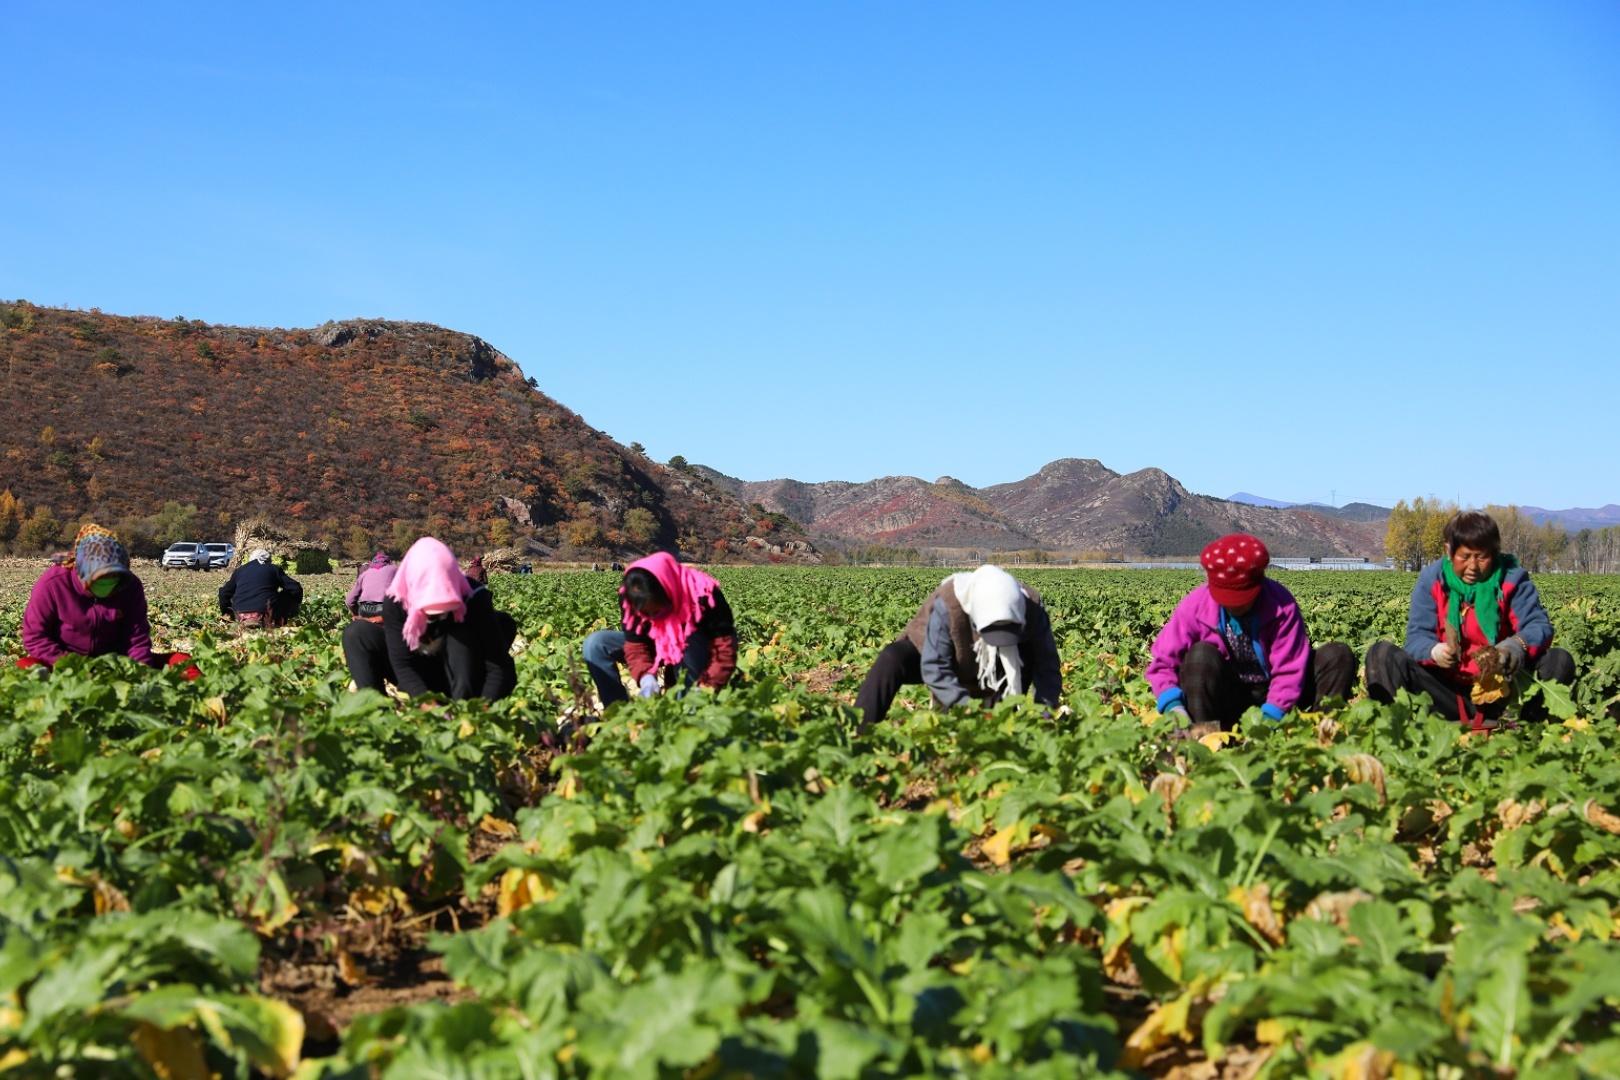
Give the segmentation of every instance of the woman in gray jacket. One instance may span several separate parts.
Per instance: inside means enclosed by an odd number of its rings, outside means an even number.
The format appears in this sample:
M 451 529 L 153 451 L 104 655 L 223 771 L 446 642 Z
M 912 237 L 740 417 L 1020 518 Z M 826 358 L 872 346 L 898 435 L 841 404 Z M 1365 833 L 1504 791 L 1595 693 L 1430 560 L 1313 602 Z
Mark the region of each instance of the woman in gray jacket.
M 937 707 L 949 708 L 972 699 L 988 705 L 1031 691 L 1036 702 L 1054 709 L 1061 698 L 1060 665 L 1049 618 L 1038 593 L 998 567 L 986 564 L 973 571 L 949 575 L 923 603 L 901 636 L 880 653 L 855 700 L 867 728 L 884 718 L 902 685 L 927 685 Z

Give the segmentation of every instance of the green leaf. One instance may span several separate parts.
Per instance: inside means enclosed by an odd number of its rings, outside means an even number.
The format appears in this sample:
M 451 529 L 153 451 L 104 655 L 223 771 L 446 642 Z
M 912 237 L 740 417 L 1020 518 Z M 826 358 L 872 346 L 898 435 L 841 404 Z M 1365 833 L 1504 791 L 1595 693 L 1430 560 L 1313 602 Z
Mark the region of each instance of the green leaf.
M 1507 1068 L 1512 1062 L 1517 1027 L 1529 1009 L 1527 956 L 1520 952 L 1504 952 L 1493 958 L 1491 971 L 1476 988 L 1471 1012 L 1473 1033 L 1477 1036 L 1477 1046 L 1500 1068 Z

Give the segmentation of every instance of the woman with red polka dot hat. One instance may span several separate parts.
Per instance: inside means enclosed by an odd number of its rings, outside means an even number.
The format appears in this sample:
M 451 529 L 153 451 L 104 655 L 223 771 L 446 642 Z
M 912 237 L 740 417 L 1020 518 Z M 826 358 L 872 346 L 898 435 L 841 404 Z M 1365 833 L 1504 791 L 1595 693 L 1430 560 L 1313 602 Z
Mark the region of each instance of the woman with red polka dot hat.
M 1357 675 L 1354 651 L 1339 642 L 1312 647 L 1296 600 L 1284 586 L 1264 576 L 1271 556 L 1258 537 L 1234 533 L 1207 544 L 1199 559 L 1208 579 L 1184 598 L 1154 641 L 1146 678 L 1157 697 L 1158 709 L 1197 732 L 1232 728 L 1249 708 L 1258 707 L 1267 719 L 1277 721 L 1298 704 L 1312 709 L 1325 699 L 1347 697 Z

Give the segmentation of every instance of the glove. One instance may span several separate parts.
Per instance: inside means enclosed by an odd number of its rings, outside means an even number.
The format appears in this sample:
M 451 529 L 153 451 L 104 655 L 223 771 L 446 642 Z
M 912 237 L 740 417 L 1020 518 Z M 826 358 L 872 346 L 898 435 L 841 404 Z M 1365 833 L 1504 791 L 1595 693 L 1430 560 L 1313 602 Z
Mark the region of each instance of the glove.
M 639 681 L 639 696 L 647 699 L 660 693 L 661 689 L 660 681 L 655 674 L 650 673 L 641 677 Z
M 1511 677 L 1524 664 L 1527 654 L 1525 645 L 1519 638 L 1515 637 L 1497 644 L 1495 647 L 1501 661 L 1502 674 L 1506 677 Z
M 27 655 L 16 658 L 15 667 L 20 670 L 26 670 L 30 668 L 43 665 L 43 662 Z
M 1178 728 L 1185 728 L 1190 722 L 1190 715 L 1184 706 L 1178 704 L 1171 707 L 1164 715 L 1169 716 Z
M 188 681 L 194 681 L 199 678 L 201 674 L 200 670 L 191 660 L 190 654 L 177 652 L 170 655 L 167 666 L 171 668 L 182 667 L 181 677 Z
M 1453 667 L 1457 663 L 1458 651 L 1454 644 L 1442 642 L 1437 644 L 1431 652 L 1431 658 L 1437 665 L 1443 668 Z

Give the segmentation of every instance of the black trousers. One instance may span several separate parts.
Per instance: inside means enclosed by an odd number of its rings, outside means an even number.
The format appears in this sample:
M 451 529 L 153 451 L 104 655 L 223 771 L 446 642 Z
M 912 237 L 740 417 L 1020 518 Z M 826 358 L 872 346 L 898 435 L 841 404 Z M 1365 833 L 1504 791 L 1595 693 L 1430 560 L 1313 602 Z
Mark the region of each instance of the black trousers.
M 923 683 L 920 650 L 906 638 L 899 638 L 881 651 L 858 691 L 856 705 L 863 715 L 863 725 L 868 728 L 882 721 L 902 687 L 908 685 L 919 685 Z
M 1225 730 L 1236 724 L 1247 709 L 1265 704 L 1269 684 L 1246 684 L 1239 679 L 1234 668 L 1213 644 L 1201 641 L 1188 649 L 1178 670 L 1178 680 L 1190 718 L 1195 723 L 1217 723 Z M 1354 652 L 1345 644 L 1334 642 L 1311 648 L 1298 708 L 1313 709 L 1328 698 L 1347 698 L 1355 680 L 1357 664 Z
M 1478 715 L 1493 719 L 1504 713 L 1512 699 L 1511 695 L 1487 706 L 1474 706 L 1465 689 L 1461 692 L 1434 669 L 1417 662 L 1401 647 L 1389 641 L 1378 641 L 1369 650 L 1366 661 L 1366 679 L 1369 696 L 1383 704 L 1393 701 L 1396 691 L 1404 689 L 1411 693 L 1423 693 L 1431 699 L 1435 711 L 1452 721 L 1472 720 Z M 1525 665 L 1540 678 L 1568 686 L 1574 683 L 1575 667 L 1572 654 L 1560 648 L 1551 648 Z M 1520 719 L 1531 722 L 1543 721 L 1548 716 L 1545 705 L 1539 696 L 1520 708 Z
M 430 691 L 459 700 L 482 696 L 490 700 L 498 700 L 510 694 L 516 687 L 515 663 L 508 651 L 486 646 L 464 624 L 458 624 L 446 634 L 442 651 L 435 657 L 426 657 L 415 667 Z M 349 671 L 358 688 L 383 691 L 385 681 L 399 685 L 389 659 L 385 628 L 380 624 L 357 618 L 350 622 L 343 632 L 343 649 Z M 512 622 L 504 613 L 496 613 L 499 619 Z M 507 637 L 508 648 L 513 637 Z

